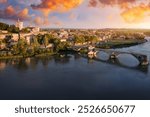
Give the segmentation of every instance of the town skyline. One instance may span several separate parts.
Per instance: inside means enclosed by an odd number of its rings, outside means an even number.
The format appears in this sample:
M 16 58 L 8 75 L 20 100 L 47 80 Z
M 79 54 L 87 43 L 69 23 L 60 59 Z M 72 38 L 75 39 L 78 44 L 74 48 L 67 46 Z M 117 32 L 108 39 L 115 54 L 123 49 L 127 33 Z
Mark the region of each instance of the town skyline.
M 23 1 L 15 0 L 0 0 L 0 22 L 4 22 L 9 24 L 13 24 L 19 19 L 24 22 L 25 27 L 26 26 L 37 26 L 41 28 L 67 28 L 88 29 L 94 29 L 113 28 L 117 28 L 146 29 L 150 29 L 150 22 L 149 24 L 150 16 L 150 5 L 149 0 L 141 0 L 143 1 L 135 0 L 81 0 L 47 0 L 21 0 Z

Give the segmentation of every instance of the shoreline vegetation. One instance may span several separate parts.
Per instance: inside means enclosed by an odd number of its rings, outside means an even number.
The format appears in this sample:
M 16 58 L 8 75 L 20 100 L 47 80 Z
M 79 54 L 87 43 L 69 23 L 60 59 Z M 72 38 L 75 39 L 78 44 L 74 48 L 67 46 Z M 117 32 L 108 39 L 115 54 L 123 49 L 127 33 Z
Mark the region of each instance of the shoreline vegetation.
M 107 49 L 122 48 L 134 46 L 145 43 L 146 42 L 148 41 L 146 40 L 133 40 L 123 41 L 125 42 L 118 40 L 112 40 L 108 42 L 102 42 L 95 47 L 98 48 L 103 49 Z M 63 51 L 63 53 L 66 52 L 70 51 L 71 52 L 75 53 L 75 51 L 73 50 L 68 49 L 64 50 L 57 52 L 44 52 L 39 54 L 29 55 L 31 56 L 16 55 L 10 55 L 10 56 L 8 55 L 4 56 L 0 56 L 0 59 L 16 59 L 23 58 L 34 57 L 38 57 L 53 56 L 59 54 Z M 82 53 L 84 53 L 82 49 L 81 52 Z
M 124 40 L 126 41 L 118 40 L 111 40 L 107 42 L 102 42 L 98 45 L 96 46 L 97 48 L 106 49 L 111 49 L 122 48 L 134 46 L 145 43 L 146 42 L 148 41 L 144 39 L 145 40 Z
M 150 33 L 142 31 L 143 30 L 131 30 L 125 29 L 127 30 L 115 29 L 84 29 L 57 29 L 41 30 L 34 32 L 31 29 L 31 27 L 25 27 L 24 29 L 20 30 L 14 25 L 9 26 L 8 24 L 0 23 L 0 59 L 19 58 L 37 57 L 46 56 L 51 56 L 57 54 L 62 51 L 65 52 L 75 52 L 74 47 L 77 48 L 79 47 L 81 50 L 76 52 L 85 53 L 87 53 L 88 49 L 83 47 L 92 45 L 94 47 L 104 49 L 119 48 L 128 47 L 144 43 L 146 42 L 145 38 L 146 34 L 150 34 Z

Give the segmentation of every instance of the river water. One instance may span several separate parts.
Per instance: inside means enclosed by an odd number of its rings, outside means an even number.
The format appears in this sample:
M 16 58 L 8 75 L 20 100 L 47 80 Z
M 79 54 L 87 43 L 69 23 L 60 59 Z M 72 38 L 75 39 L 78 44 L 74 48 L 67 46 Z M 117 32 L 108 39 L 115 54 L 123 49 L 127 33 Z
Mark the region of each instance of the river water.
M 22 59 L 4 60 L 0 60 L 0 99 L 28 99 L 32 100 L 49 99 L 103 99 L 107 100 L 108 99 L 140 99 L 150 99 L 150 72 L 149 67 L 140 69 L 135 67 L 139 64 L 137 60 L 131 55 L 121 55 L 118 57 L 120 62 L 124 65 L 129 66 L 129 68 L 115 64 L 111 64 L 106 62 L 102 62 L 93 60 L 89 60 L 80 56 L 76 54 L 67 54 L 63 57 L 46 57 L 34 58 Z M 148 55 L 150 58 L 150 40 L 147 43 L 127 48 L 117 49 L 117 51 L 123 51 L 140 53 Z M 104 60 L 108 58 L 107 54 L 101 51 L 98 56 L 99 56 Z

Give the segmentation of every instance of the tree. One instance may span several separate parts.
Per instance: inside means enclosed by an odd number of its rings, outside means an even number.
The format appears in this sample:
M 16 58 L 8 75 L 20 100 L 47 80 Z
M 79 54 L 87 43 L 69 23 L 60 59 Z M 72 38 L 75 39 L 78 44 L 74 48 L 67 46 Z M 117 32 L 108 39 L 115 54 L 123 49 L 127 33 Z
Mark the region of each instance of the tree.
M 43 44 L 43 35 L 39 34 L 36 36 L 38 42 L 40 45 Z
M 38 41 L 37 36 L 34 36 L 33 39 L 32 46 L 36 47 L 39 46 L 39 42 Z
M 27 49 L 27 44 L 24 39 L 19 39 L 18 42 L 17 47 L 19 50 L 19 54 L 23 55 L 24 57 L 26 55 Z
M 60 51 L 67 50 L 67 49 L 69 46 L 70 45 L 66 42 L 62 42 L 58 43 L 56 47 L 56 51 Z
M 45 47 L 46 49 L 46 47 L 49 43 L 49 39 L 47 35 L 44 35 L 43 39 L 43 43 Z
M 12 50 L 13 48 L 13 54 L 15 55 L 19 54 L 19 50 L 17 45 L 13 45 Z
M 55 38 L 53 44 L 54 42 L 54 51 L 59 51 L 59 47 L 61 42 L 60 43 L 60 39 Z
M 0 30 L 7 30 L 9 26 L 10 25 L 0 22 Z
M 12 33 L 19 33 L 19 28 L 14 25 L 10 25 L 7 30 Z
M 77 43 L 82 43 L 82 45 L 85 41 L 85 38 L 82 36 L 74 35 L 74 41 L 77 45 Z
M 12 35 L 6 35 L 5 40 L 4 38 L 4 43 L 9 43 L 10 41 L 13 37 Z
M 91 41 L 90 36 L 89 35 L 85 35 L 84 38 L 85 38 L 85 42 L 87 42 L 87 43 Z
M 29 33 L 31 31 L 27 28 L 24 28 L 20 31 L 23 33 Z
M 2 40 L 0 40 L 0 46 L 2 44 Z
M 96 43 L 98 41 L 98 37 L 96 36 L 91 36 L 90 38 L 92 43 Z
M 97 36 L 93 36 L 92 34 L 92 36 L 88 35 L 86 36 L 84 36 L 86 42 L 90 43 L 94 43 L 98 41 L 98 40 Z

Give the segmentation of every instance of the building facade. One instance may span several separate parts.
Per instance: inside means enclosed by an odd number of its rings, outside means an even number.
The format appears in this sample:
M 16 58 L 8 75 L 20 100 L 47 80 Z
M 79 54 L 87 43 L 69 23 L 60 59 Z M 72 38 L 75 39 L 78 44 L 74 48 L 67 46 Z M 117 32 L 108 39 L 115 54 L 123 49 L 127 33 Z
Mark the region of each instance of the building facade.
M 18 29 L 21 30 L 23 29 L 23 22 L 20 22 L 19 19 L 16 23 L 16 27 L 20 28 Z

